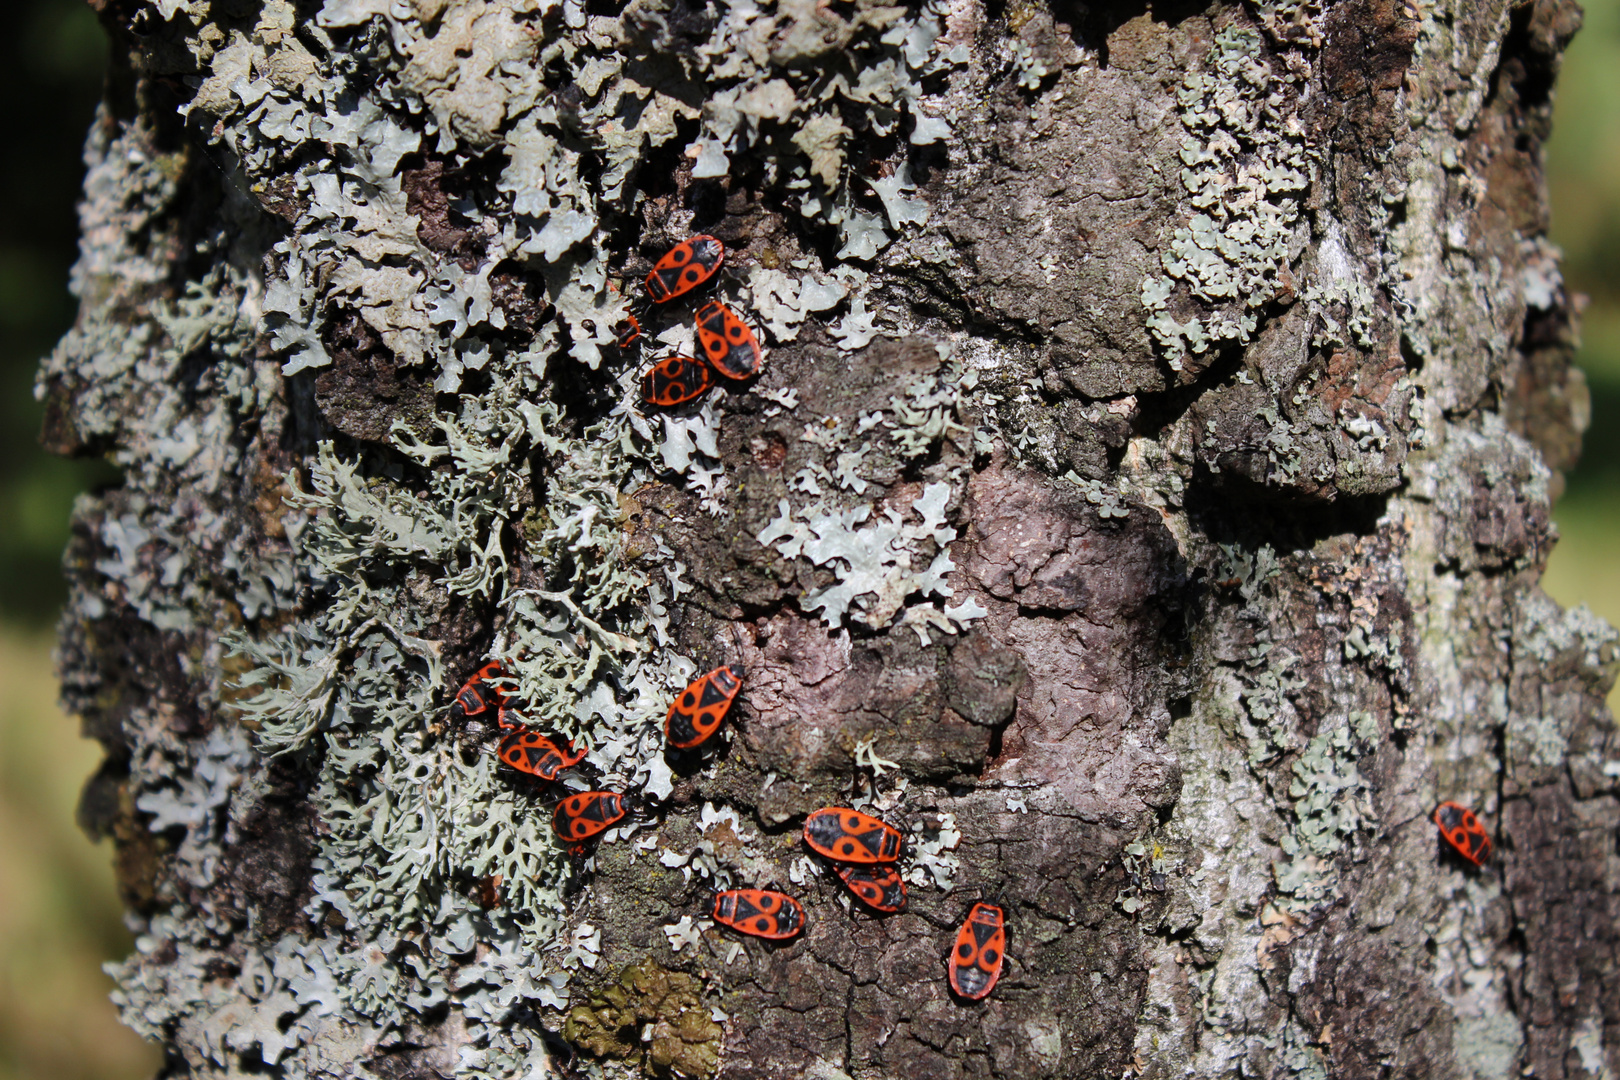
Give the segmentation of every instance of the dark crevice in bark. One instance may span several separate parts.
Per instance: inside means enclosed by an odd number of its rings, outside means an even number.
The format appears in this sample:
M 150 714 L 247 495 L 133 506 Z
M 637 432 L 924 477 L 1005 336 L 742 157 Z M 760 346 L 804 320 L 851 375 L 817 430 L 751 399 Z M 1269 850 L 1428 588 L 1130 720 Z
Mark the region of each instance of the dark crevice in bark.
M 1167 390 L 1137 394 L 1138 407 L 1131 419 L 1132 430 L 1138 435 L 1159 436 L 1175 427 L 1198 401 L 1212 389 L 1222 385 L 1244 368 L 1245 352 L 1241 347 L 1228 345 L 1223 347 L 1193 381 L 1181 382 L 1165 366 Z
M 1366 536 L 1377 532 L 1377 523 L 1387 514 L 1390 495 L 1346 497 L 1328 503 L 1283 499 L 1267 489 L 1259 489 L 1245 481 L 1219 480 L 1205 470 L 1198 474 L 1205 482 L 1190 486 L 1186 499 L 1188 513 L 1212 544 L 1235 543 L 1249 550 L 1268 543 L 1279 553 L 1308 550 L 1321 541 L 1344 535 Z M 1229 512 L 1234 502 L 1257 512 L 1236 517 Z

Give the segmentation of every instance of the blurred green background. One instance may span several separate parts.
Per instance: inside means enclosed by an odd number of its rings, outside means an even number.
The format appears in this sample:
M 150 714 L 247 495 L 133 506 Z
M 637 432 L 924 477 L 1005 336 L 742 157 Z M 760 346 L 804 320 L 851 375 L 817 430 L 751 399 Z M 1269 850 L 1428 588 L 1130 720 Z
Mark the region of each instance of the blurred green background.
M 35 444 L 42 413 L 32 394 L 34 365 L 72 321 L 74 306 L 65 287 L 76 244 L 75 204 L 82 177 L 80 145 L 95 110 L 107 50 L 102 33 L 84 0 L 8 0 L 9 32 L 0 36 L 0 100 L 8 102 L 9 152 L 0 169 L 0 367 L 0 547 L 0 1080 L 119 1080 L 153 1076 L 160 1056 L 117 1023 L 99 962 L 124 955 L 130 947 L 113 887 L 109 849 L 94 847 L 72 824 L 77 791 L 100 757 L 96 745 L 75 738 L 75 724 L 56 711 L 48 635 L 65 592 L 58 567 L 73 496 L 112 476 L 104 464 L 50 459 Z M 1594 419 L 1583 457 L 1554 513 L 1563 538 L 1553 553 L 1544 584 L 1566 606 L 1583 602 L 1620 625 L 1620 122 L 1620 0 L 1593 0 L 1561 75 L 1554 134 L 1548 157 L 1554 228 L 1570 287 L 1589 296 L 1580 362 L 1591 386 Z
M 1620 625 L 1620 0 L 1591 0 L 1585 4 L 1586 21 L 1568 51 L 1556 91 L 1554 130 L 1547 154 L 1553 240 L 1565 251 L 1564 271 L 1568 287 L 1591 298 L 1583 317 L 1582 345 L 1576 361 L 1586 374 L 1592 397 L 1592 424 L 1585 436 L 1581 459 L 1553 513 L 1562 536 L 1550 559 L 1542 586 L 1566 607 L 1584 602 L 1614 625 Z M 1610 709 L 1620 708 L 1619 689 L 1609 697 Z

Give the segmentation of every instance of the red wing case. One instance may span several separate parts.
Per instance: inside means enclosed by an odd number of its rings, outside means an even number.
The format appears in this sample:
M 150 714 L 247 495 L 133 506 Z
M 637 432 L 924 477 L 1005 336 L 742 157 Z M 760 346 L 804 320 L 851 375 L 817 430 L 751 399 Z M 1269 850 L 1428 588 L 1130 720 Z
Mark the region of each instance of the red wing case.
M 905 884 L 893 864 L 842 864 L 836 867 L 838 875 L 853 895 L 868 907 L 881 912 L 892 913 L 904 910 L 907 900 Z
M 656 363 L 642 377 L 642 398 L 647 405 L 662 408 L 672 407 L 699 398 L 713 386 L 713 375 L 709 367 L 693 357 L 670 356 Z
M 486 663 L 463 684 L 450 708 L 451 723 L 460 723 L 475 717 L 487 722 L 493 718 L 503 730 L 520 726 L 509 718 L 510 712 L 508 695 L 494 682 L 504 676 L 503 664 L 497 660 Z
M 1440 804 L 1434 815 L 1434 820 L 1443 838 L 1464 858 L 1476 866 L 1481 866 L 1489 859 L 1492 849 L 1492 843 L 1482 823 L 1472 810 L 1460 804 L 1448 801 Z
M 513 768 L 548 781 L 555 780 L 561 770 L 577 764 L 586 755 L 584 750 L 575 751 L 566 740 L 558 741 L 531 729 L 524 728 L 513 732 L 502 739 L 499 749 L 499 760 Z
M 986 997 L 997 983 L 1003 965 L 1005 941 L 1004 913 L 999 906 L 980 902 L 974 905 L 957 935 L 949 963 L 949 982 L 953 990 L 964 998 L 976 1000 Z
M 899 858 L 902 840 L 900 833 L 892 827 L 877 819 L 848 808 L 828 807 L 811 813 L 805 822 L 804 833 L 807 844 L 818 853 L 839 862 L 858 863 L 892 863 Z
M 670 745 L 683 750 L 701 745 L 717 731 L 738 693 L 740 686 L 740 669 L 722 666 L 698 678 L 685 689 L 671 706 L 666 718 L 666 736 Z
M 638 318 L 633 314 L 627 314 L 624 320 L 618 323 L 615 329 L 617 337 L 616 343 L 618 348 L 627 349 L 642 336 L 642 329 Z
M 570 845 L 571 849 L 578 849 L 585 842 L 599 835 L 625 816 L 622 795 L 612 792 L 579 792 L 571 795 L 561 801 L 554 812 L 554 829 L 559 837 Z
M 678 244 L 657 261 L 645 281 L 648 296 L 656 303 L 666 303 L 701 287 L 717 273 L 724 259 L 725 250 L 722 242 L 712 236 L 700 234 Z
M 792 938 L 803 930 L 806 919 L 802 906 L 789 895 L 771 890 L 733 889 L 716 893 L 712 914 L 715 921 L 749 935 L 772 940 Z
M 745 322 L 730 308 L 718 301 L 711 301 L 697 312 L 696 321 L 698 341 L 703 357 L 718 374 L 732 380 L 745 380 L 759 373 L 762 368 L 763 354 L 757 338 Z

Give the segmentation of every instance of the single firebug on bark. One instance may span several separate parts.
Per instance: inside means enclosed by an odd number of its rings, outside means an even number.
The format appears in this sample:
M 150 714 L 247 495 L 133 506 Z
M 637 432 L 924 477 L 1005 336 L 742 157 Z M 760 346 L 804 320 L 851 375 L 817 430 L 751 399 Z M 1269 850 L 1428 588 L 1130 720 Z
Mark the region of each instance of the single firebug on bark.
M 492 682 L 504 675 L 501 661 L 489 661 L 469 678 L 458 692 L 450 708 L 450 721 L 456 725 L 476 716 L 486 722 L 493 719 L 503 728 L 514 728 L 519 725 L 509 718 L 506 693 Z
M 792 897 L 778 891 L 751 889 L 733 889 L 717 892 L 711 914 L 715 921 L 747 934 L 766 939 L 779 940 L 793 937 L 803 929 L 806 919 L 802 906 Z
M 741 666 L 722 666 L 700 677 L 687 686 L 671 706 L 666 718 L 666 736 L 670 745 L 680 749 L 690 749 L 700 745 L 717 731 L 738 693 L 742 671 Z
M 1448 801 L 1440 804 L 1433 818 L 1443 838 L 1464 858 L 1476 866 L 1481 866 L 1490 858 L 1492 843 L 1483 825 L 1473 811 L 1458 803 Z
M 567 740 L 555 740 L 529 728 L 522 728 L 505 736 L 501 741 L 498 754 L 501 761 L 510 767 L 548 781 L 555 780 L 561 770 L 573 766 L 584 758 L 585 750 L 575 751 Z
M 898 860 L 902 843 L 902 836 L 897 830 L 877 819 L 848 808 L 828 807 L 811 813 L 805 822 L 804 833 L 807 844 L 818 853 L 836 861 L 854 863 L 886 863 Z
M 990 993 L 998 979 L 1003 965 L 1005 944 L 1004 914 L 1001 907 L 980 901 L 973 906 L 958 933 L 948 963 L 949 984 L 960 996 L 973 1000 L 982 999 Z

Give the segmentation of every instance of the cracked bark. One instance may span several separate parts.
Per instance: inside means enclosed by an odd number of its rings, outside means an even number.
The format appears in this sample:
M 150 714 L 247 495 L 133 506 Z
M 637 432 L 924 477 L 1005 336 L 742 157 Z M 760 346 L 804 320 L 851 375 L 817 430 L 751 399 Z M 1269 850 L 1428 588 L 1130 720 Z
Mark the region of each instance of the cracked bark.
M 1551 544 L 1549 496 L 1578 451 L 1585 397 L 1571 358 L 1575 315 L 1548 248 L 1540 156 L 1560 54 L 1580 16 L 1568 0 L 1406 5 L 1387 0 L 1311 4 L 954 5 L 950 30 L 977 58 L 945 94 L 957 112 L 950 144 L 909 151 L 932 222 L 871 267 L 877 290 L 918 332 L 848 352 L 812 317 L 799 341 L 773 348 L 758 387 L 723 399 L 721 449 L 731 489 L 718 518 L 677 482 L 626 492 L 628 544 L 672 549 L 694 587 L 672 612 L 677 646 L 704 665 L 740 661 L 749 674 L 731 742 L 712 771 L 684 768 L 658 833 L 666 848 L 695 843 L 698 807 L 722 802 L 748 814 L 760 857 L 787 871 L 804 814 L 849 795 L 852 749 L 869 740 L 910 780 L 903 816 L 954 815 L 963 832 L 958 890 L 915 889 L 908 913 L 880 919 L 842 910 L 831 878 L 804 887 L 810 929 L 786 946 L 747 941 L 737 966 L 671 952 L 659 928 L 698 902 L 695 885 L 606 845 L 566 918 L 602 929 L 601 963 L 575 978 L 581 1000 L 646 958 L 724 984 L 719 1076 L 754 1077 L 1608 1076 L 1620 1073 L 1620 745 L 1603 698 L 1613 680 L 1612 645 L 1560 613 L 1536 586 Z M 108 572 L 100 526 L 141 499 L 191 498 L 161 472 L 85 501 L 67 570 L 104 613 L 63 625 L 64 696 L 109 754 L 82 802 L 85 827 L 114 838 L 125 900 L 141 918 L 177 902 L 245 941 L 332 930 L 299 925 L 319 824 L 296 770 L 263 761 L 271 797 L 247 808 L 212 891 L 195 891 L 175 874 L 176 836 L 150 831 L 131 794 L 154 761 L 131 759 L 132 728 L 162 727 L 172 763 L 230 717 L 218 692 L 218 621 L 162 630 Z M 905 513 L 931 477 L 960 469 L 951 587 L 989 612 L 967 635 L 921 643 L 909 628 L 832 633 L 799 603 L 832 578 L 754 542 L 817 450 L 807 432 L 829 420 L 850 427 L 944 364 L 932 344 L 948 336 L 982 367 L 976 419 L 996 434 L 989 454 L 950 437 L 922 464 L 879 454 L 865 464 L 870 503 Z M 1177 92 L 1232 27 L 1259 33 L 1267 70 L 1296 76 L 1277 107 L 1309 145 L 1313 169 L 1296 236 L 1253 334 L 1170 364 L 1146 331 L 1142 285 L 1188 217 Z M 87 217 L 87 252 L 116 230 L 163 272 L 84 297 L 158 336 L 150 306 L 200 274 L 197 259 L 257 257 L 309 211 L 297 189 L 268 180 L 237 192 L 174 109 L 194 88 L 177 27 L 133 0 L 99 5 L 123 57 L 102 123 L 174 163 L 176 187 L 149 217 Z M 353 452 L 385 455 L 388 430 L 434 411 L 433 373 L 401 363 L 359 315 L 333 308 L 321 329 L 333 364 L 283 381 L 265 336 L 259 358 L 274 387 L 214 500 L 257 545 L 281 545 L 280 478 L 336 433 Z M 617 224 L 631 281 L 663 236 L 706 230 L 726 239 L 736 263 L 788 259 L 824 243 L 747 180 L 694 180 L 683 158 L 670 176 L 648 176 L 639 218 Z M 487 256 L 462 199 L 492 193 L 499 167 L 417 154 L 400 172 L 423 245 L 471 270 Z M 983 893 L 1009 912 L 1007 971 L 987 1002 L 952 1000 L 942 958 L 969 897 Z M 78 420 L 93 381 L 47 380 L 49 447 L 98 454 L 136 442 L 137 419 L 95 437 Z M 383 1077 L 453 1073 L 458 1027 L 452 1016 L 377 1049 L 363 1067 Z M 449 670 L 474 667 L 496 615 L 488 605 L 423 591 Z M 1476 871 L 1445 852 L 1427 818 L 1448 798 L 1470 802 L 1490 823 L 1497 857 Z M 1337 273 L 1369 285 L 1364 339 L 1322 347 L 1320 287 Z M 496 275 L 495 301 L 518 336 L 557 316 L 534 276 L 515 266 Z M 1014 41 L 1046 67 L 1032 90 L 991 59 Z M 235 1075 L 200 1062 L 174 1029 L 169 1075 Z M 239 245 L 198 257 L 188 242 L 222 216 Z M 535 571 L 518 535 L 507 535 L 516 581 Z M 794 387 L 802 404 L 788 416 L 760 392 Z M 1306 11 L 1298 33 L 1275 11 Z

